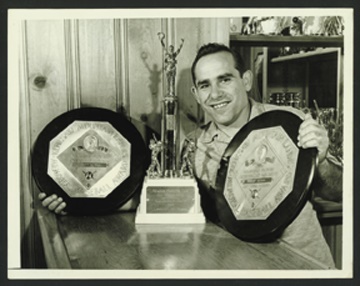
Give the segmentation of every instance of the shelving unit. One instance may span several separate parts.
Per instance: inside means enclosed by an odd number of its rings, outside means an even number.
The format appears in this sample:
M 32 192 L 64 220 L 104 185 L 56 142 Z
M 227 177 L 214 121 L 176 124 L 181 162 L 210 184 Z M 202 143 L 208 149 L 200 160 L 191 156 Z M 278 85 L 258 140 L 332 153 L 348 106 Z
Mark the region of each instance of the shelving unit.
M 249 49 L 261 49 L 263 61 L 262 68 L 262 83 L 259 87 L 263 103 L 269 101 L 269 93 L 276 91 L 302 92 L 307 107 L 312 103 L 313 95 L 309 95 L 309 80 L 311 80 L 309 70 L 311 62 L 324 58 L 328 55 L 335 54 L 337 59 L 336 64 L 331 64 L 331 70 L 336 69 L 336 87 L 334 103 L 333 107 L 338 110 L 342 110 L 341 87 L 342 61 L 342 52 L 344 40 L 343 36 L 292 36 L 270 35 L 242 35 L 241 34 L 230 34 L 230 46 L 237 48 L 240 50 Z M 281 91 L 280 85 L 274 86 L 268 71 L 274 72 L 272 68 L 275 63 L 278 67 L 274 69 L 279 69 L 278 65 L 289 66 L 299 65 L 294 67 L 296 69 L 305 63 L 304 74 L 298 78 L 304 82 L 302 83 L 298 82 L 297 86 L 292 86 L 285 83 Z M 301 48 L 310 47 L 317 47 L 317 49 L 309 52 L 299 53 L 283 56 L 276 56 L 269 51 L 276 47 L 297 47 Z M 255 58 L 250 58 L 250 65 L 254 68 L 253 63 Z M 284 78 L 290 75 L 288 73 L 283 73 Z M 249 54 L 254 55 L 254 52 Z M 300 62 L 293 62 L 298 60 Z
M 248 46 L 277 46 L 281 45 L 290 46 L 308 46 L 331 47 L 343 47 L 343 36 L 292 36 L 270 35 L 243 35 L 236 33 L 238 34 L 230 34 L 230 42 L 235 45 Z
M 338 52 L 339 50 L 339 48 L 318 48 L 317 50 L 306 52 L 293 54 L 289 55 L 281 56 L 274 58 L 271 59 L 272 64 L 273 63 L 287 61 L 299 59 L 303 59 L 326 54 L 331 53 Z
M 337 47 L 329 47 L 325 48 L 319 48 L 313 51 L 292 54 L 290 55 L 275 57 L 269 57 L 268 63 L 269 65 L 268 70 L 264 71 L 266 75 L 271 70 L 275 70 L 280 68 L 279 65 L 286 69 L 290 69 L 286 77 L 290 77 L 290 75 L 294 73 L 291 68 L 299 69 L 303 68 L 304 75 L 298 74 L 299 80 L 303 78 L 302 90 L 303 98 L 307 107 L 311 106 L 314 99 L 321 102 L 322 102 L 321 107 L 332 107 L 338 110 L 342 109 L 341 88 L 341 69 L 342 63 L 341 48 Z M 271 80 L 264 89 L 264 101 L 267 101 L 270 92 L 271 84 Z M 322 74 L 328 74 L 327 83 L 323 77 L 321 77 Z M 315 94 L 312 90 L 319 90 L 323 93 Z M 319 78 L 318 83 L 314 80 L 314 76 Z M 314 71 L 318 69 L 322 71 L 318 73 Z M 291 88 L 291 84 L 290 84 L 286 88 Z M 328 94 L 324 91 L 328 88 Z M 264 52 L 268 53 L 269 49 Z M 329 86 L 333 86 L 331 90 Z M 323 66 L 328 64 L 328 67 Z M 322 86 L 325 88 L 320 88 Z

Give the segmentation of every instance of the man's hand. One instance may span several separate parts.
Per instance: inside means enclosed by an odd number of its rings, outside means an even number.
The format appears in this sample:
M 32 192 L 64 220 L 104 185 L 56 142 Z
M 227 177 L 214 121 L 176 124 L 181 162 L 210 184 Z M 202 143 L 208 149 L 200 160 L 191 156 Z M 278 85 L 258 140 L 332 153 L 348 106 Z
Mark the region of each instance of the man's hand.
M 61 197 L 58 197 L 58 196 L 54 194 L 50 196 L 47 196 L 45 193 L 41 192 L 40 194 L 39 192 L 38 198 L 42 201 L 42 205 L 47 208 L 51 211 L 56 212 L 54 213 L 64 215 L 68 214 L 64 211 L 64 209 L 66 206 L 66 204 Z
M 303 123 L 300 125 L 298 139 L 298 146 L 304 148 L 309 148 L 314 147 L 318 149 L 319 165 L 325 158 L 328 150 L 329 144 L 329 140 L 327 130 L 315 120 L 311 116 L 310 114 L 306 114 Z

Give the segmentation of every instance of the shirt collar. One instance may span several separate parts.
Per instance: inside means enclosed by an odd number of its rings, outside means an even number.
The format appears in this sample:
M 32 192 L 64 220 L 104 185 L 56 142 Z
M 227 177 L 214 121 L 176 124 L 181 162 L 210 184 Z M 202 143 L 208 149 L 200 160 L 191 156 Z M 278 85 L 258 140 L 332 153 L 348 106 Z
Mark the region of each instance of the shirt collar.
M 211 122 L 208 127 L 206 131 L 205 129 L 202 137 L 202 141 L 205 143 L 210 143 L 214 141 L 215 139 L 219 141 L 228 142 L 231 140 L 232 136 L 228 134 L 219 128 L 218 127 L 214 122 Z
M 258 102 L 251 98 L 249 98 L 249 100 L 251 107 L 249 119 L 249 121 L 261 114 L 265 112 L 266 111 L 265 108 L 264 104 Z

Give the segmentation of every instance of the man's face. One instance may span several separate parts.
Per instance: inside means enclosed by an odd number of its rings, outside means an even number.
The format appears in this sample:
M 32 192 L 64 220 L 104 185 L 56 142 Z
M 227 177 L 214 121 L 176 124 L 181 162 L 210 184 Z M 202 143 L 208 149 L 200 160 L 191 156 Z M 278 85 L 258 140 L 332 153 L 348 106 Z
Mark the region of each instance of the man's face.
M 250 71 L 245 72 L 241 79 L 239 71 L 235 69 L 235 63 L 231 54 L 227 52 L 218 52 L 218 53 L 207 55 L 201 58 L 197 63 L 194 70 L 195 76 L 195 86 L 192 90 L 196 99 L 201 106 L 212 118 L 218 124 L 228 126 L 240 127 L 248 120 L 249 103 L 247 93 L 251 88 L 252 82 L 252 75 Z

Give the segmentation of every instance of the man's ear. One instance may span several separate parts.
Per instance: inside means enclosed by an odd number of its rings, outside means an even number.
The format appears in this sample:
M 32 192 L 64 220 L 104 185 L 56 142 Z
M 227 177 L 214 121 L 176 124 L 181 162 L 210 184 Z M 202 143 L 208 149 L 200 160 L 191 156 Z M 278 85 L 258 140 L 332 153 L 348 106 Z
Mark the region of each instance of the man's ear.
M 195 86 L 192 86 L 191 89 L 191 91 L 194 97 L 197 102 L 197 103 L 201 103 L 200 102 L 197 90 Z
M 250 91 L 252 87 L 253 81 L 253 73 L 249 70 L 248 70 L 243 73 L 242 77 L 246 91 Z

